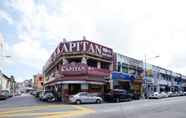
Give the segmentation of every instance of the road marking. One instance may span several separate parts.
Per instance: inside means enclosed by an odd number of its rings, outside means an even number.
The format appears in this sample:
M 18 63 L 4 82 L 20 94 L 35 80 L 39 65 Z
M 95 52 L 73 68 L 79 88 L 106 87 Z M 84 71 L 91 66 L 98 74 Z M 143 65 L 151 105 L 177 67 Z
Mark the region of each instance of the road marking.
M 71 107 L 77 108 L 75 109 L 79 109 L 77 110 L 65 112 L 57 113 L 53 115 L 48 115 L 41 117 L 36 117 L 39 118 L 63 118 L 77 116 L 88 114 L 96 112 L 95 110 L 88 108 L 74 105 Z
M 1 116 L 1 115 L 5 114 L 9 114 L 21 112 L 26 112 L 30 111 L 39 110 L 50 108 L 54 108 L 63 107 L 63 105 L 51 105 L 53 106 L 45 105 L 41 106 L 43 105 L 39 106 L 36 106 L 32 107 L 34 106 L 30 107 L 25 107 L 19 108 L 15 108 L 11 110 L 12 109 L 5 109 L 10 111 L 0 111 L 0 118 Z
M 72 105 L 67 105 L 65 106 L 69 106 L 76 109 L 76 110 L 67 111 L 61 112 L 47 112 L 43 111 L 38 113 L 31 112 L 37 110 L 43 110 L 53 108 L 61 108 L 63 106 L 63 109 L 65 105 L 41 105 L 39 106 L 35 106 L 31 108 L 28 107 L 16 108 L 16 110 L 13 110 L 0 112 L 0 118 L 11 117 L 27 116 L 31 116 L 39 118 L 58 118 L 62 117 L 62 118 L 66 117 L 70 117 L 80 115 L 96 112 L 94 110 L 84 107 Z

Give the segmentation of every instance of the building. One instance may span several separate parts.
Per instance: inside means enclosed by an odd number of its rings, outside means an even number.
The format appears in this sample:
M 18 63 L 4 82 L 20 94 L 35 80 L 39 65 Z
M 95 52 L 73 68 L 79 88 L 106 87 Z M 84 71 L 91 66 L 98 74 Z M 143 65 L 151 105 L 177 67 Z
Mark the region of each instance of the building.
M 26 92 L 27 93 L 33 90 L 33 80 L 31 79 L 27 79 L 29 80 L 24 80 L 21 84 L 22 88 L 21 89 L 22 92 Z
M 140 60 L 135 59 L 118 53 L 114 53 L 112 49 L 108 47 L 86 40 L 84 36 L 84 40 L 72 41 L 65 41 L 65 40 L 58 45 L 46 63 L 43 67 L 44 89 L 53 91 L 59 100 L 66 102 L 68 96 L 82 91 L 93 92 L 99 94 L 106 92 L 111 89 L 125 89 L 134 92 L 140 96 L 144 96 L 148 98 L 153 92 L 170 92 L 168 91 L 179 92 L 185 90 L 186 92 L 186 78 L 181 74 L 176 73 L 170 70 L 146 63 Z
M 86 41 L 85 36 L 83 40 L 75 41 L 62 42 L 60 43 L 52 54 L 43 68 L 44 80 L 44 86 L 46 90 L 51 90 L 55 92 L 59 99 L 61 99 L 65 101 L 68 96 L 76 93 L 81 91 L 94 92 L 99 94 L 103 93 L 105 89 L 109 88 L 109 81 L 113 66 L 113 51 L 112 49 L 102 45 L 90 41 Z
M 15 86 L 16 82 L 13 76 L 9 77 L 1 72 L 0 73 L 0 90 L 8 90 L 12 96 L 13 95 L 15 94 L 15 88 L 16 90 Z
M 36 90 L 43 90 L 44 78 L 42 74 L 36 74 L 38 75 L 34 75 L 34 79 L 33 88 Z
M 147 68 L 146 72 L 147 70 L 146 75 L 144 78 L 145 85 L 144 88 L 144 93 L 147 97 L 154 92 L 160 92 L 158 93 L 165 92 L 179 92 L 186 91 L 186 78 L 185 76 L 180 74 L 164 68 L 148 64 L 150 65 L 148 69 Z
M 112 73 L 112 81 L 113 83 L 111 88 L 118 89 L 116 88 L 123 89 L 130 91 L 132 90 L 132 91 L 141 96 L 142 96 L 143 90 L 143 62 L 139 60 L 122 55 L 118 53 L 115 53 L 114 66 L 114 71 Z

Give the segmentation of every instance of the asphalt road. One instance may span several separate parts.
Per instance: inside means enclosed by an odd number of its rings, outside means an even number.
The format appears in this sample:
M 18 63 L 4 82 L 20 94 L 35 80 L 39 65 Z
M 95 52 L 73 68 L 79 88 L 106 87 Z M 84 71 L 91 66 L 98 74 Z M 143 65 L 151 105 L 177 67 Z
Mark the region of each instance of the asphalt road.
M 94 111 L 88 108 L 82 106 L 74 105 L 67 105 L 60 103 L 52 103 L 42 102 L 40 101 L 36 98 L 35 97 L 28 94 L 25 94 L 21 96 L 16 96 L 8 99 L 6 100 L 1 100 L 0 103 L 0 118 L 63 118 L 76 116 L 83 115 L 94 112 Z
M 42 102 L 30 95 L 26 94 L 22 96 L 11 97 L 13 98 L 11 98 L 6 100 L 0 101 L 0 118 L 26 118 L 24 117 L 31 118 L 85 118 L 186 118 L 186 96 L 180 97 L 169 98 L 154 100 L 140 100 L 127 102 L 117 103 L 111 103 L 95 104 L 73 105 L 69 105 L 54 103 L 48 103 Z
M 75 117 L 78 118 L 186 118 L 186 96 L 181 96 L 183 97 L 177 97 L 160 99 L 144 100 L 133 101 L 129 102 L 117 103 L 106 103 L 98 105 L 93 104 L 91 105 L 84 105 L 82 106 L 87 107 L 95 110 L 96 112 L 86 115 L 79 117 Z

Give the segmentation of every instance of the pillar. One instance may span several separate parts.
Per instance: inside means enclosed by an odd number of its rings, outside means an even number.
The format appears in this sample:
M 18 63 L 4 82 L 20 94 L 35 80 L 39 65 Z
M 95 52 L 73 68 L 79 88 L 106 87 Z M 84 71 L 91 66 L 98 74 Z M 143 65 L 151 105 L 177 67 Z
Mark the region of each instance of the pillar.
M 85 56 L 83 56 L 81 62 L 81 63 L 86 64 L 87 64 L 87 60 Z
M 100 69 L 101 67 L 101 62 L 98 61 L 97 64 L 97 68 Z
M 68 63 L 68 60 L 67 59 L 63 57 L 63 65 Z
M 69 88 L 68 84 L 63 84 L 62 87 L 62 99 L 64 103 L 68 103 L 68 95 L 69 97 L 68 88 Z

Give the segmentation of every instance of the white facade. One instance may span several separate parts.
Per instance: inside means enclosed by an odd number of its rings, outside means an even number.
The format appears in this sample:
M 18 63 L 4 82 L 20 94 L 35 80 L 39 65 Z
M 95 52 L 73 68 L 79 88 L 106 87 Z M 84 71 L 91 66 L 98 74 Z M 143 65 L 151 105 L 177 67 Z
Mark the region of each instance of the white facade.
M 1 73 L 0 74 L 0 90 L 6 90 L 10 91 L 11 87 L 10 83 L 11 85 L 10 80 L 6 75 L 5 75 Z

